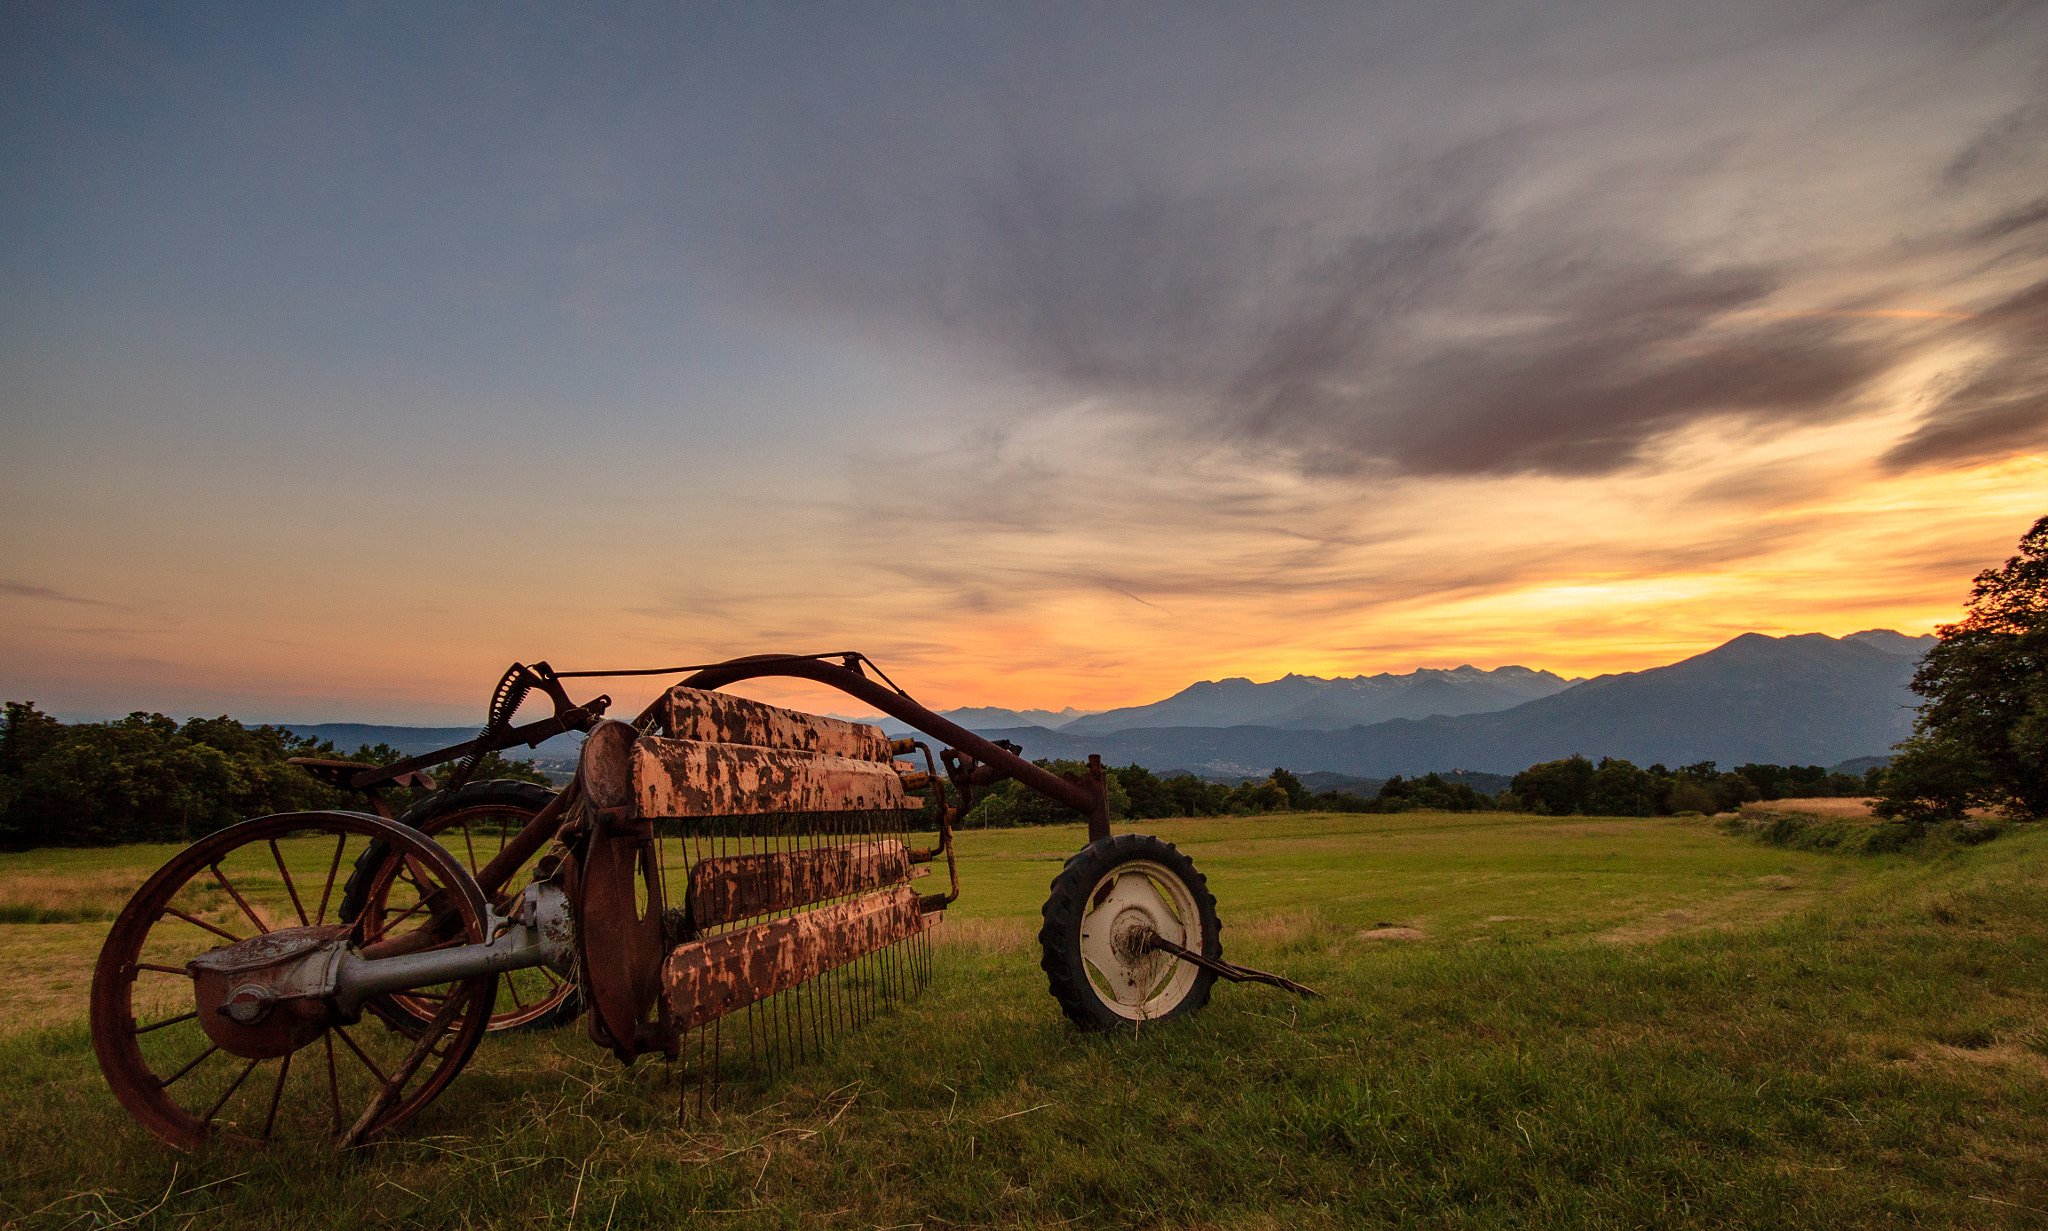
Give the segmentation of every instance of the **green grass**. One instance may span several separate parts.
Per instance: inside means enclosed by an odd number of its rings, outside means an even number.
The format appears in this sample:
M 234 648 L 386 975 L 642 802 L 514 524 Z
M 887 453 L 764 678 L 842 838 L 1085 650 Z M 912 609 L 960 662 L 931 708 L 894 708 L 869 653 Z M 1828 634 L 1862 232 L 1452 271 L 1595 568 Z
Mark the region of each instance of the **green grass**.
M 658 1062 L 622 1069 L 573 1029 L 488 1041 L 452 1090 L 387 1144 L 342 1159 L 307 1150 L 178 1156 L 132 1125 L 104 1091 L 80 1020 L 101 924 L 0 924 L 11 997 L 61 1015 L 0 1039 L 0 1226 L 534 1226 L 939 1227 L 2048 1226 L 2048 833 L 2017 832 L 1983 846 L 1871 856 L 1783 849 L 1716 832 L 1710 822 L 1405 814 L 1151 823 L 1195 858 L 1219 898 L 1227 955 L 1319 986 L 1327 998 L 1305 1003 L 1266 988 L 1222 986 L 1199 1017 L 1134 1035 L 1080 1036 L 1060 1019 L 1035 964 L 1036 910 L 1079 830 L 993 831 L 963 835 L 962 899 L 943 928 L 925 998 L 713 1115 L 676 1125 L 678 1084 Z M 169 852 L 140 848 L 0 858 L 0 903 L 22 880 L 70 878 L 115 898 Z

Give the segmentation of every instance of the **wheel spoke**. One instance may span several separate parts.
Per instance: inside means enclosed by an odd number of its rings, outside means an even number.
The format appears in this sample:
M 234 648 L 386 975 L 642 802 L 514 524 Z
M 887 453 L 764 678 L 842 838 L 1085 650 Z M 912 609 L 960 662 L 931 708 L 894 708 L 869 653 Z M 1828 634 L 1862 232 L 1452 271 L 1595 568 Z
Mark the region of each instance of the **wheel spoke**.
M 380 1082 L 388 1081 L 384 1074 L 367 1056 L 343 1027 L 337 1025 L 333 1029 L 356 1057 Z
M 1181 907 L 1170 892 L 1162 892 L 1162 887 L 1152 876 L 1141 876 L 1140 894 L 1148 896 L 1164 914 L 1165 918 L 1180 926 L 1185 936 L 1187 921 L 1183 917 Z
M 387 934 L 398 924 L 425 908 L 426 903 L 423 898 L 401 913 L 389 919 L 379 920 L 376 926 L 375 937 L 365 936 L 366 943 L 373 939 L 380 938 Z
M 219 1050 L 217 1045 L 210 1044 L 206 1049 L 172 1076 L 158 1082 L 159 1089 L 167 1088 L 196 1068 L 200 1063 Z
M 270 1139 L 281 1098 L 292 1059 L 293 1053 L 286 1053 L 281 1059 L 280 1067 L 261 1135 L 265 1141 Z
M 276 839 L 269 839 L 268 845 L 293 905 L 301 926 L 308 926 L 309 922 L 292 879 L 283 860 Z
M 195 1019 L 198 1015 L 196 1010 L 144 1026 L 138 1026 L 133 1030 L 133 1034 L 139 1036 L 172 1025 L 185 1021 Z
M 423 899 L 429 897 L 432 891 L 426 886 L 433 878 L 422 870 L 412 856 L 408 855 L 402 858 L 398 875 L 413 885 Z
M 220 936 L 234 943 L 240 943 L 243 938 L 176 908 L 166 907 L 162 914 L 175 917 Z
M 210 869 L 220 884 L 257 928 L 260 933 L 267 933 L 272 930 L 234 886 L 216 861 L 210 865 Z
M 365 957 L 428 952 L 467 944 L 474 929 L 455 899 L 461 894 L 444 865 L 420 853 L 399 848 L 375 870 L 362 918 L 372 930 L 365 941 Z M 473 873 L 504 848 L 538 811 L 514 791 L 513 795 L 441 810 L 428 809 L 409 814 L 408 824 L 429 836 Z M 567 984 L 553 972 L 543 970 L 538 976 L 513 975 L 499 1013 L 492 1004 L 488 1029 L 497 1030 L 537 1023 L 551 1010 L 566 1009 Z M 410 1033 L 423 1026 L 444 997 L 408 991 L 380 1001 L 380 1012 L 389 1024 Z M 517 890 L 486 894 L 492 910 L 509 913 L 518 899 Z M 456 936 L 446 934 L 459 920 L 464 925 Z
M 171 974 L 183 977 L 191 978 L 191 973 L 188 969 L 152 963 L 137 963 L 135 968 L 138 972 L 143 970 Z
M 323 890 L 320 906 L 316 916 L 316 922 L 324 922 L 326 909 L 336 878 L 348 835 L 344 833 L 337 836 L 337 844 Z
M 261 1062 L 261 1058 L 252 1058 L 235 1079 L 200 1119 L 203 1124 L 209 1124 L 229 1099 L 257 1066 Z
M 333 1115 L 333 1132 L 338 1133 L 343 1129 L 342 1114 L 332 1030 L 322 1035 L 326 1050 L 328 1083 Z

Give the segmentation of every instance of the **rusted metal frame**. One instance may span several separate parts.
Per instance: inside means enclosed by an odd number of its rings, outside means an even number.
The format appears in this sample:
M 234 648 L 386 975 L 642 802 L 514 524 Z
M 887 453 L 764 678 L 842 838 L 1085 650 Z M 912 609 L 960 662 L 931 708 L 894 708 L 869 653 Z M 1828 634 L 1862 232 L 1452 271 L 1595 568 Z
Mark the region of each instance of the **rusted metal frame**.
M 1084 814 L 1088 819 L 1090 842 L 1109 837 L 1106 777 L 1099 755 L 1090 755 L 1087 782 L 1077 781 L 1040 768 L 1021 756 L 934 713 L 899 690 L 887 688 L 851 668 L 813 659 L 779 655 L 743 657 L 700 670 L 682 682 L 682 686 L 713 690 L 748 679 L 772 676 L 803 678 L 834 687 L 967 754 L 986 766 Z
M 335 1149 L 348 1149 L 360 1143 L 373 1131 L 376 1123 L 398 1100 L 405 1084 L 411 1080 L 441 1038 L 465 1008 L 465 998 L 458 993 L 450 993 L 394 1073 L 384 1084 L 354 1124 L 335 1140 Z
M 640 815 L 673 817 L 760 816 L 792 811 L 824 812 L 900 806 L 905 798 L 902 781 L 892 763 L 798 750 L 660 736 L 641 735 L 630 750 L 630 800 Z
M 554 837 L 568 808 L 574 804 L 581 794 L 580 778 L 572 778 L 571 782 L 508 841 L 504 842 L 498 852 L 474 877 L 488 900 L 496 898 L 514 873 Z
M 907 848 L 897 840 L 805 847 L 798 844 L 804 835 L 792 831 L 790 847 L 767 854 L 701 860 L 688 871 L 688 902 L 693 926 L 728 924 L 759 915 L 776 913 L 907 882 L 914 875 Z
M 929 862 L 943 852 L 948 864 L 950 887 L 944 903 L 949 905 L 958 899 L 960 891 L 952 828 L 952 816 L 949 810 L 945 782 L 938 772 L 931 749 L 921 741 L 908 741 L 913 750 L 922 751 L 927 767 L 926 776 L 929 788 L 935 793 L 935 812 L 938 818 L 940 841 L 939 847 L 924 850 L 913 850 L 910 855 L 912 862 Z
M 354 776 L 348 784 L 352 789 L 362 790 L 386 784 L 406 774 L 477 753 L 496 751 L 522 744 L 533 746 L 569 730 L 584 731 L 609 707 L 609 697 L 601 697 L 554 717 L 506 730 L 494 736 L 485 734 L 463 743 L 413 757 L 383 767 L 369 768 Z
M 657 724 L 664 736 L 701 742 L 744 745 L 877 762 L 889 760 L 892 741 L 871 724 L 800 712 L 728 693 L 676 685 L 664 691 Z

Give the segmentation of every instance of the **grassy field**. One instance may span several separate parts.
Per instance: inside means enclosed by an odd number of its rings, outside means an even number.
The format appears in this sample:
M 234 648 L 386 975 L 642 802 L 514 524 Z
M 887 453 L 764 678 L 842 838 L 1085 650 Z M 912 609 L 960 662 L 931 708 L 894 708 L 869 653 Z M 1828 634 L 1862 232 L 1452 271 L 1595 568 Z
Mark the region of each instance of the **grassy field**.
M 1718 832 L 1709 821 L 1401 814 L 1148 822 L 1194 857 L 1219 899 L 1228 956 L 1283 971 L 1329 993 L 1309 1003 L 1266 988 L 1222 986 L 1199 1017 L 1134 1035 L 1079 1036 L 1059 1016 L 1036 966 L 1037 909 L 1079 830 L 1009 830 L 963 834 L 962 899 L 938 934 L 934 984 L 922 999 L 723 1111 L 677 1125 L 677 1080 L 658 1062 L 622 1069 L 572 1029 L 488 1040 L 453 1089 L 386 1144 L 342 1158 L 306 1149 L 179 1156 L 130 1123 L 103 1088 L 82 1020 L 92 964 L 110 912 L 170 851 L 165 847 L 0 856 L 0 920 L 0 942 L 9 1012 L 0 1041 L 0 1226 L 1160 1227 L 1429 1226 L 2048 1226 L 2048 833 L 2021 832 L 1979 847 L 1857 858 L 1784 850 Z

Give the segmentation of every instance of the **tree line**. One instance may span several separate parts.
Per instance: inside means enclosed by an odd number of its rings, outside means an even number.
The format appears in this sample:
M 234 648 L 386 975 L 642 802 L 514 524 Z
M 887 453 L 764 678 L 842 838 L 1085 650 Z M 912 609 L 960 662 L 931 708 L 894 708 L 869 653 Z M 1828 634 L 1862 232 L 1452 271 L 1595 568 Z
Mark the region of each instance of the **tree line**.
M 33 702 L 7 702 L 0 737 L 0 846 L 15 849 L 43 846 L 102 846 L 141 842 L 185 843 L 250 816 L 289 811 L 362 808 L 362 796 L 328 787 L 286 761 L 292 757 L 314 757 L 388 764 L 406 755 L 385 744 L 361 746 L 351 755 L 328 741 L 299 737 L 286 728 L 267 725 L 247 726 L 229 717 L 191 718 L 182 724 L 161 714 L 137 712 L 111 722 L 67 724 L 37 710 Z M 492 752 L 476 773 L 478 777 L 548 782 L 529 762 L 509 761 Z M 400 811 L 425 792 L 393 790 L 386 797 Z
M 1973 808 L 1994 809 L 2015 820 L 2048 816 L 2048 517 L 2041 517 L 2019 541 L 2018 554 L 1976 576 L 1963 620 L 1936 628 L 1937 642 L 1923 659 L 1910 686 L 1922 699 L 1912 736 L 1899 745 L 1874 811 L 1887 818 L 1920 823 L 1957 819 Z
M 1496 811 L 1552 815 L 1646 816 L 1733 811 L 1745 802 L 1786 798 L 1860 796 L 1875 791 L 1884 773 L 1878 769 L 1857 777 L 1815 765 L 1746 764 L 1725 772 L 1710 760 L 1672 770 L 1658 763 L 1643 770 L 1622 759 L 1576 756 L 1534 765 L 1514 776 L 1508 789 L 1491 795 L 1437 774 L 1386 779 L 1372 796 L 1344 790 L 1308 791 L 1296 774 L 1278 767 L 1264 780 L 1245 779 L 1233 785 L 1210 782 L 1186 772 L 1163 777 L 1138 764 L 1108 769 L 1111 816 L 1122 819 L 1255 815 L 1287 811 L 1367 813 Z M 1014 782 L 1004 782 L 981 797 L 963 821 L 966 828 L 1067 824 L 1082 820 L 1080 814 Z M 1035 763 L 1056 773 L 1079 774 L 1084 767 L 1075 761 L 1041 760 Z

